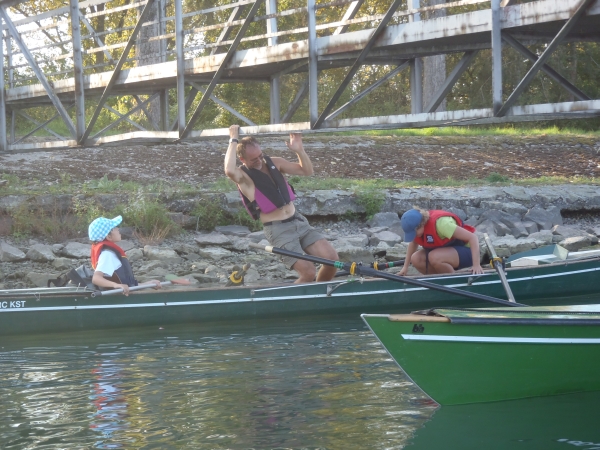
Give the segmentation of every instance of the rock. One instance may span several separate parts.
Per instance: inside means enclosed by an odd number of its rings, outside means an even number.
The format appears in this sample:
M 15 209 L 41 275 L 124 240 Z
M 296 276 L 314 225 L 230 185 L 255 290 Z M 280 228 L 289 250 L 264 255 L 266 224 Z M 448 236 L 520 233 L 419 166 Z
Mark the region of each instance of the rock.
M 135 228 L 133 227 L 119 227 L 119 230 L 121 235 L 123 239 L 130 239 L 134 238 L 135 234 Z
M 46 273 L 30 272 L 26 274 L 26 280 L 30 283 L 37 287 L 47 287 L 48 280 L 57 278 L 61 274 L 53 273 Z
M 200 255 L 205 258 L 208 258 L 212 260 L 218 260 L 232 256 L 233 254 L 232 252 L 226 249 L 219 247 L 208 247 L 200 249 Z
M 551 231 L 549 230 L 544 230 L 537 232 L 529 234 L 529 238 L 537 240 L 542 242 L 544 246 L 545 245 L 549 245 L 552 244 L 553 240 L 553 235 Z
M 75 265 L 73 259 L 61 257 L 56 257 L 52 262 L 52 266 L 56 269 L 61 270 L 65 270 L 65 271 L 75 267 Z
M 337 252 L 340 260 L 344 262 L 357 262 L 370 263 L 375 261 L 373 254 L 367 249 L 363 246 L 354 246 L 349 242 L 345 240 L 335 240 L 337 241 L 332 241 L 332 245 Z
M 512 202 L 490 201 L 483 201 L 479 204 L 481 208 L 491 210 L 498 210 L 507 213 L 512 216 L 516 216 L 520 217 L 528 211 L 528 208 L 518 203 Z
M 511 229 L 501 221 L 496 221 L 487 219 L 478 224 L 475 228 L 480 233 L 486 233 L 491 236 L 493 235 L 497 236 L 501 236 L 510 235 Z
M 492 242 L 497 254 L 502 257 L 525 251 L 529 251 L 538 247 L 539 242 L 531 238 L 517 239 L 512 236 L 506 236 L 494 239 L 493 238 Z
M 195 226 L 197 222 L 197 217 L 192 217 L 181 212 L 170 212 L 169 215 L 170 218 L 174 223 L 183 228 L 190 228 Z
M 446 210 L 453 213 L 459 217 L 463 221 L 467 219 L 467 214 L 463 209 L 452 207 L 450 207 Z
M 595 226 L 597 227 L 589 227 L 586 231 L 591 234 L 595 235 L 596 237 L 600 237 L 600 226 Z
M 574 227 L 567 226 L 561 225 L 556 225 L 551 229 L 553 235 L 557 235 L 564 239 L 572 237 L 583 237 L 589 239 L 591 242 L 591 244 L 595 244 L 598 242 L 598 238 L 596 235 L 592 234 Z
M 389 227 L 374 227 L 372 228 L 363 228 L 361 231 L 367 235 L 370 238 L 373 234 L 378 233 L 384 231 L 388 231 L 389 229 Z
M 3 241 L 0 244 L 0 261 L 13 262 L 22 261 L 26 259 L 26 254 L 19 249 Z
M 563 240 L 559 242 L 559 245 L 570 251 L 578 251 L 583 248 L 591 246 L 591 239 L 588 237 L 580 236 L 578 237 L 570 237 Z
M 369 239 L 366 234 L 360 234 L 356 235 L 350 235 L 341 237 L 336 241 L 343 241 L 347 244 L 351 246 L 364 247 L 368 245 L 369 243 Z
M 174 244 L 173 248 L 179 255 L 192 254 L 197 254 L 198 252 L 198 247 L 193 245 L 187 244 L 175 243 L 177 244 Z
M 156 268 L 163 267 L 164 265 L 162 261 L 155 260 L 148 263 L 139 267 L 137 271 L 134 272 L 141 273 L 147 273 L 155 269 Z
M 246 237 L 252 241 L 256 243 L 261 242 L 261 241 L 266 239 L 265 236 L 264 231 L 261 230 L 261 231 L 254 232 L 247 235 Z
M 377 251 L 377 252 L 386 251 L 391 247 L 390 245 L 383 241 L 378 242 L 376 246 L 372 245 L 370 240 L 369 246 L 371 247 L 375 247 Z
M 244 226 L 236 225 L 229 225 L 225 226 L 219 226 L 215 227 L 215 231 L 222 234 L 226 236 L 230 236 L 245 237 L 251 233 L 248 227 Z
M 237 251 L 247 251 L 250 247 L 250 243 L 251 245 L 252 241 L 246 238 L 233 237 L 232 240 L 233 244 L 232 247 Z
M 120 247 L 126 252 L 136 247 L 134 243 L 128 240 L 122 240 L 116 243 Z
M 374 233 L 369 240 L 369 245 L 376 245 L 380 242 L 385 242 L 388 246 L 393 246 L 398 243 L 402 242 L 402 237 L 390 231 L 383 231 L 378 233 Z
M 386 252 L 385 259 L 388 261 L 396 261 L 405 259 L 407 251 L 407 244 L 401 243 L 403 244 L 398 244 L 393 247 L 390 247 Z
M 549 230 L 555 225 L 562 225 L 563 223 L 559 208 L 554 206 L 550 207 L 547 209 L 537 206 L 535 206 L 528 211 L 523 217 L 525 220 L 534 222 L 538 225 L 541 230 Z
M 178 264 L 183 261 L 175 251 L 169 248 L 165 248 L 156 246 L 145 245 L 143 251 L 143 253 L 146 258 L 150 260 L 159 260 L 165 263 L 173 263 Z
M 138 261 L 142 260 L 144 255 L 142 250 L 138 248 L 133 248 L 133 249 L 126 251 L 126 255 L 130 262 Z
M 197 234 L 195 238 L 195 242 L 199 245 L 204 246 L 231 246 L 232 244 L 231 239 L 221 233 L 214 232 L 206 234 Z
M 51 262 L 56 258 L 54 254 L 51 246 L 42 244 L 33 244 L 30 248 L 26 255 L 27 258 L 33 261 L 42 262 Z
M 199 283 L 201 284 L 214 283 L 218 283 L 220 279 L 220 278 L 215 276 L 207 275 L 200 273 L 191 273 L 192 277 Z
M 534 222 L 530 221 L 524 221 L 522 223 L 526 230 L 529 235 L 533 233 L 535 233 L 539 231 L 538 225 Z
M 261 278 L 260 273 L 255 268 L 251 267 L 252 268 L 249 268 L 244 277 L 244 284 L 253 283 L 257 281 Z
M 168 269 L 164 267 L 156 267 L 142 275 L 138 276 L 138 280 L 140 284 L 146 281 L 153 279 L 161 279 L 166 275 L 170 273 Z
M 381 227 L 385 227 L 390 228 L 397 227 L 395 228 L 401 227 L 400 219 L 397 213 L 391 212 L 381 212 L 373 215 L 373 217 L 366 223 L 372 228 Z
M 91 244 L 84 244 L 77 242 L 70 242 L 62 249 L 61 254 L 64 256 L 71 258 L 81 259 L 90 258 L 91 250 Z

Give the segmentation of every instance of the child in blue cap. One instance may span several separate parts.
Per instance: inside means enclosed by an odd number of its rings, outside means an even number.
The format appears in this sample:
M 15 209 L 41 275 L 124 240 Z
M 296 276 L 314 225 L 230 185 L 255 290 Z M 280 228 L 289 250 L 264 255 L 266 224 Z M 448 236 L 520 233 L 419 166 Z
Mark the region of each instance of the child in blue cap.
M 133 271 L 125 253 L 122 248 L 117 245 L 117 242 L 121 241 L 121 235 L 118 227 L 122 221 L 122 217 L 118 216 L 112 219 L 101 217 L 97 218 L 89 225 L 88 232 L 89 238 L 92 242 L 91 255 L 91 259 L 92 267 L 95 271 L 92 279 L 92 283 L 99 287 L 104 288 L 123 289 L 123 294 L 127 296 L 129 293 L 129 287 L 139 285 L 133 274 Z M 149 284 L 155 283 L 155 289 L 161 288 L 161 283 L 157 280 L 150 280 Z
M 409 243 L 404 265 L 398 275 L 405 276 L 411 263 L 423 274 L 431 274 L 452 273 L 456 270 L 472 266 L 473 274 L 480 274 L 484 272 L 480 265 L 479 242 L 474 228 L 466 224 L 456 215 L 450 212 L 441 210 L 432 210 L 412 209 L 405 212 L 401 218 L 401 225 L 405 234 L 404 241 Z M 418 250 L 419 245 L 424 248 Z

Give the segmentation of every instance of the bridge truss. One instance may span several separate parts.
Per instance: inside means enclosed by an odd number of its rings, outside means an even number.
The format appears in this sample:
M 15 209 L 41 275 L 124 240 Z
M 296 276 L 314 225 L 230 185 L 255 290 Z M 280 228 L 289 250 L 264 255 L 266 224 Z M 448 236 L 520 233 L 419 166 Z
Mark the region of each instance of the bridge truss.
M 600 38 L 600 0 L 463 0 L 423 7 L 418 0 L 391 0 L 381 8 L 382 1 L 348 0 L 286 2 L 286 10 L 278 6 L 277 0 L 242 0 L 195 9 L 197 3 L 184 0 L 143 0 L 139 1 L 71 0 L 69 4 L 47 11 L 25 11 L 18 0 L 0 0 L 0 22 L 3 30 L 3 56 L 0 60 L 0 151 L 21 151 L 124 143 L 169 143 L 228 135 L 228 129 L 216 126 L 199 129 L 197 120 L 212 102 L 238 119 L 245 134 L 274 135 L 292 131 L 315 132 L 497 123 L 600 116 L 600 99 L 590 97 L 549 64 L 550 56 L 565 42 L 598 42 Z M 482 50 L 487 51 L 491 72 L 491 104 L 486 108 L 436 111 Z M 405 70 L 410 80 L 410 113 L 368 117 L 346 117 L 356 103 Z M 241 113 L 238 106 L 219 99 L 215 88 L 231 83 L 268 83 L 270 115 L 267 124 Z M 457 54 L 461 57 L 426 105 L 423 101 L 422 59 L 427 56 Z M 522 104 L 522 96 L 534 78 L 542 72 L 568 92 L 573 102 Z M 528 69 L 519 82 L 505 93 L 502 63 L 503 48 L 510 48 L 521 54 Z M 340 101 L 361 70 L 369 66 L 387 68 L 386 74 L 345 102 Z M 329 70 L 346 68 L 344 77 L 324 96 L 320 77 Z M 293 97 L 282 106 L 281 86 L 285 76 L 301 77 Z M 17 118 L 30 124 L 30 131 L 16 137 L 15 124 Z M 129 111 L 114 108 L 115 99 L 129 98 Z M 28 109 L 45 108 L 45 118 L 32 117 Z M 31 136 L 42 129 L 53 138 L 31 140 Z M 543 51 L 535 53 L 527 46 L 543 44 Z M 143 113 L 149 125 L 143 126 L 135 119 Z M 49 125 L 60 121 L 64 134 Z M 306 121 L 293 122 L 300 114 Z M 158 112 L 150 113 L 151 103 Z

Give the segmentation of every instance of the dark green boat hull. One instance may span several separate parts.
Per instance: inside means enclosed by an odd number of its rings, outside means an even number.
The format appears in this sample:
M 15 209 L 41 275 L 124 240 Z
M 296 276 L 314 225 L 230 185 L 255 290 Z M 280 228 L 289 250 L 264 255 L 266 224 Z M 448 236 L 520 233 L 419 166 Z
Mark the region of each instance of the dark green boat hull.
M 52 294 L 42 289 L 34 290 L 0 291 L 0 335 L 88 329 L 162 325 L 177 323 L 354 312 L 359 313 L 375 312 L 398 313 L 438 306 L 486 306 L 483 302 L 388 280 L 373 279 L 361 281 L 336 280 L 332 282 L 264 287 L 247 287 L 206 289 L 174 288 L 161 291 L 145 290 L 135 292 L 127 297 L 119 295 L 92 298 L 89 292 L 67 293 L 62 291 Z M 507 276 L 516 299 L 525 304 L 549 304 L 582 303 L 568 297 L 587 296 L 600 293 L 600 259 L 507 270 Z M 494 271 L 481 276 L 459 275 L 422 277 L 429 281 L 503 299 L 507 298 L 503 288 Z
M 600 390 L 600 305 L 582 305 L 569 309 L 581 309 L 585 312 L 553 313 L 551 307 L 540 307 L 544 311 L 538 311 L 534 308 L 484 308 L 479 312 L 436 309 L 436 313 L 444 317 L 416 315 L 362 315 L 364 320 L 402 370 L 429 396 L 441 405 L 453 405 L 506 400 Z

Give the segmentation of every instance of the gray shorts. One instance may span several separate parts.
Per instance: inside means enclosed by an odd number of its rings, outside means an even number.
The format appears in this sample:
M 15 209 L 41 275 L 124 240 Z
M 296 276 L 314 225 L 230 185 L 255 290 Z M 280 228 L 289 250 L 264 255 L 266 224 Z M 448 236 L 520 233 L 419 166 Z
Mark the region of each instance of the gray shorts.
M 271 246 L 280 248 L 302 254 L 304 249 L 321 239 L 325 239 L 323 235 L 310 226 L 306 218 L 299 213 L 295 213 L 294 219 L 288 222 L 276 221 L 269 222 L 264 225 L 264 233 Z M 289 270 L 299 259 L 287 256 L 282 256 L 282 260 Z

